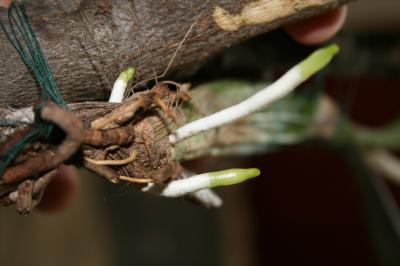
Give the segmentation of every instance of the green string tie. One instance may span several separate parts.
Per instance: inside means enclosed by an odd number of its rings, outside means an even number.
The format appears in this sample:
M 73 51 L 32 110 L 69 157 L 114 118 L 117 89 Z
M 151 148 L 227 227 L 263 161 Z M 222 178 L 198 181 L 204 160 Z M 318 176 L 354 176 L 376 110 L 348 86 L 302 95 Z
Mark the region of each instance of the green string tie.
M 13 1 L 8 10 L 8 23 L 7 28 L 0 19 L 0 29 L 4 32 L 6 37 L 12 46 L 16 49 L 26 66 L 34 77 L 41 89 L 39 97 L 41 103 L 35 107 L 35 120 L 33 124 L 33 130 L 20 139 L 18 143 L 5 154 L 1 156 L 0 163 L 0 173 L 1 175 L 12 162 L 21 150 L 28 144 L 33 143 L 42 138 L 49 138 L 54 128 L 54 124 L 40 119 L 40 110 L 51 101 L 67 110 L 67 104 L 64 100 L 61 93 L 52 71 L 45 58 L 39 43 L 29 21 L 24 5 Z M 0 122 L 0 126 L 9 126 L 13 122 L 5 119 Z

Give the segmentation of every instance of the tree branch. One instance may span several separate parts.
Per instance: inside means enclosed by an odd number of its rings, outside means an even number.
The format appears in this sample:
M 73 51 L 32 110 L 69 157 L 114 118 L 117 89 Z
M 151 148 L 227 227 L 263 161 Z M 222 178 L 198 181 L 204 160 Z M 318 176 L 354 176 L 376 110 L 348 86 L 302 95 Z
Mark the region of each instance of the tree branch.
M 60 1 L 51 1 L 46 5 L 40 5 L 34 1 L 27 2 L 27 10 L 44 52 L 54 72 L 66 101 L 73 102 L 92 100 L 104 100 L 109 96 L 111 85 L 121 71 L 129 66 L 135 66 L 137 70 L 136 81 L 153 77 L 154 73 L 161 74 L 166 68 L 179 43 L 192 24 L 196 23 L 173 63 L 172 69 L 182 66 L 193 66 L 210 55 L 236 43 L 278 27 L 287 23 L 329 10 L 350 0 L 257 0 L 253 1 L 243 0 L 217 0 L 211 1 L 195 0 L 119 0 L 115 1 L 105 0 L 83 0 L 74 5 L 67 5 Z M 3 33 L 0 33 L 0 57 L 3 66 L 0 70 L 0 106 L 21 107 L 31 105 L 36 101 L 38 95 L 35 82 L 26 69 L 16 52 L 7 41 Z M 1 10 L 0 17 L 4 22 L 7 13 Z

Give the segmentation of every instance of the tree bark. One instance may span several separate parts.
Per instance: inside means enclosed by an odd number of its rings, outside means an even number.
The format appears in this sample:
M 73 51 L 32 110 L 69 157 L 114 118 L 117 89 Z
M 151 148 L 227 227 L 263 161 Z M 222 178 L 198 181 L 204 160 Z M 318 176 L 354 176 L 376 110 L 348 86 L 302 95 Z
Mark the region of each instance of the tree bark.
M 350 0 L 216 0 L 212 1 L 192 0 L 72 0 L 65 1 L 52 0 L 27 2 L 26 7 L 35 31 L 67 102 L 75 102 L 107 99 L 113 82 L 121 71 L 129 66 L 135 66 L 137 70 L 135 77 L 136 81 L 153 77 L 154 73 L 161 74 L 166 68 L 178 46 L 192 24 L 196 24 L 173 62 L 172 68 L 194 65 L 209 56 L 233 44 L 278 27 L 284 24 L 332 9 Z M 24 107 L 33 104 L 37 99 L 38 91 L 36 83 L 1 31 L 0 36 L 0 57 L 2 64 L 0 71 L 0 106 Z M 0 13 L 1 20 L 6 21 L 6 13 L 3 9 Z

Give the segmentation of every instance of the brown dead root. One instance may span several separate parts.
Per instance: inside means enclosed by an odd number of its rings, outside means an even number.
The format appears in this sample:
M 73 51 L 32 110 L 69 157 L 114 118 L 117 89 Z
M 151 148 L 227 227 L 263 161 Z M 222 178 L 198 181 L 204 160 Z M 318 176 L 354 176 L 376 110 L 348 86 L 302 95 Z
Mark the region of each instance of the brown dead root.
M 122 103 L 105 115 L 92 121 L 92 127 L 85 127 L 81 120 L 71 112 L 50 103 L 41 110 L 41 118 L 52 122 L 65 132 L 65 139 L 57 146 L 44 143 L 38 152 L 21 154 L 19 160 L 15 160 L 19 164 L 14 164 L 7 168 L 0 179 L 0 205 L 6 206 L 15 203 L 19 212 L 27 213 L 40 202 L 41 197 L 48 183 L 54 177 L 56 168 L 67 160 L 78 166 L 82 166 L 114 183 L 121 181 L 141 183 L 145 180 L 154 183 L 161 183 L 176 178 L 180 175 L 182 168 L 174 159 L 174 151 L 167 139 L 173 125 L 172 121 L 180 119 L 177 115 L 172 116 L 168 113 L 175 102 L 183 98 L 163 84 L 159 83 L 152 89 Z M 24 128 L 15 131 L 8 139 L 15 143 L 29 130 Z M 12 146 L 3 144 L 3 154 Z

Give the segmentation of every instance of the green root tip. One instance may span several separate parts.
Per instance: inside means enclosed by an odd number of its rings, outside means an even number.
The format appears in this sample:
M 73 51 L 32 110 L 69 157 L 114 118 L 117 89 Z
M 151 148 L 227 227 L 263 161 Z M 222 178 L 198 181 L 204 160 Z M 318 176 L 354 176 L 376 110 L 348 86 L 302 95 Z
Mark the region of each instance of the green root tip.
M 232 169 L 215 172 L 209 173 L 210 177 L 211 177 L 210 186 L 211 187 L 225 186 L 237 184 L 258 176 L 260 175 L 260 170 L 256 168 L 252 168 L 248 169 Z
M 133 77 L 135 72 L 135 68 L 133 67 L 131 67 L 129 68 L 124 71 L 119 75 L 118 79 L 122 80 L 126 83 L 128 83 Z
M 311 76 L 325 67 L 340 50 L 338 45 L 334 44 L 325 47 L 317 50 L 299 64 L 301 74 L 304 80 L 308 79 Z

